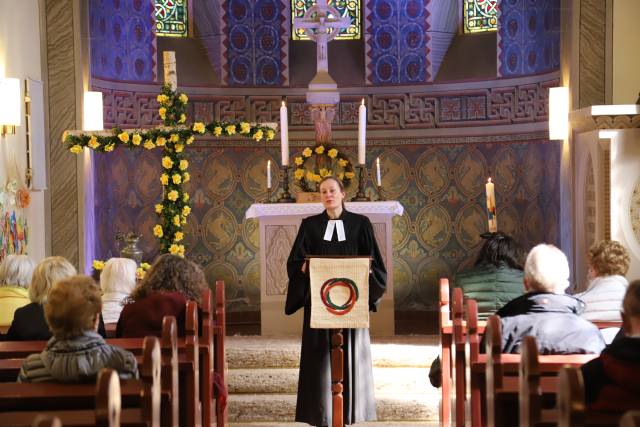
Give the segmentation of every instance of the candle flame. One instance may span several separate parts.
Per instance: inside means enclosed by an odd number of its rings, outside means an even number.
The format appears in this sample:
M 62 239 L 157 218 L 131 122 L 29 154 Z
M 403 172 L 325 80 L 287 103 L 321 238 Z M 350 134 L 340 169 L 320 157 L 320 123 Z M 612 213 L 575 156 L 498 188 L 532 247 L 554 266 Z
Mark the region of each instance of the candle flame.
M 286 106 L 285 105 L 285 101 L 283 99 L 282 103 L 282 107 Z
M 271 160 L 268 160 L 268 167 L 272 166 L 271 165 Z
M 491 181 L 491 177 L 488 178 L 488 183 L 489 183 L 493 182 Z
M 364 105 L 365 101 L 364 97 L 363 99 L 362 97 L 361 105 Z

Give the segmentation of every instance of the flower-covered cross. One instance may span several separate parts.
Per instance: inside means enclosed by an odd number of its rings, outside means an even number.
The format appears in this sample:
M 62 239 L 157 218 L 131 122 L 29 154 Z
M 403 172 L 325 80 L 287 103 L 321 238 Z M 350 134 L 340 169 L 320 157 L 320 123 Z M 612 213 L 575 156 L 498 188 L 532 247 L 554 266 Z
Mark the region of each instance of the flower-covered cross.
M 164 126 L 156 128 L 142 129 L 123 129 L 116 127 L 109 131 L 87 133 L 80 131 L 65 131 L 62 140 L 71 153 L 78 154 L 85 148 L 104 153 L 111 152 L 118 146 L 130 149 L 154 149 L 159 147 L 163 150 L 161 182 L 163 186 L 162 201 L 154 206 L 160 220 L 153 228 L 153 233 L 159 241 L 161 253 L 169 253 L 184 256 L 185 248 L 183 243 L 184 235 L 183 228 L 191 211 L 188 193 L 181 187 L 191 179 L 188 171 L 189 163 L 185 156 L 185 149 L 194 142 L 196 136 L 207 133 L 217 137 L 225 137 L 237 135 L 260 141 L 265 138 L 267 142 L 275 137 L 275 124 L 252 124 L 247 122 L 227 121 L 215 121 L 208 123 L 196 122 L 186 126 L 186 107 L 188 100 L 187 94 L 174 92 L 169 84 L 164 84 L 156 100 L 160 103 L 159 114 Z

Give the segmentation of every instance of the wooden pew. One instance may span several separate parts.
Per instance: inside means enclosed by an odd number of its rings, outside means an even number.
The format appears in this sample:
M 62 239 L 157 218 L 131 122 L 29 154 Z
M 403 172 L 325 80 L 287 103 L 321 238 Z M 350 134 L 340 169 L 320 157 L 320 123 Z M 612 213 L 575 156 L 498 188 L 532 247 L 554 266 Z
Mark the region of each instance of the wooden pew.
M 455 419 L 455 425 L 459 427 L 464 425 L 465 421 L 465 344 L 465 326 L 463 322 L 463 296 L 461 288 L 453 288 L 451 309 L 452 317 L 453 350 L 452 353 L 452 366 L 453 368 L 452 375 L 454 394 L 453 404 Z
M 225 385 L 226 383 L 225 376 L 226 364 L 225 346 L 224 342 L 226 334 L 226 320 L 225 297 L 225 284 L 223 280 L 218 280 L 215 285 L 216 297 L 216 315 L 213 322 L 214 344 L 214 370 L 216 371 Z M 216 395 L 216 421 L 218 427 L 225 427 L 227 420 L 227 414 L 226 403 L 223 407 L 218 395 Z
M 145 337 L 144 362 L 140 371 L 141 380 L 127 380 L 120 382 L 116 372 L 112 370 L 102 370 L 96 384 L 30 383 L 0 384 L 0 426 L 26 426 L 31 424 L 38 413 L 59 417 L 65 425 L 118 425 L 119 418 L 123 425 L 159 427 L 160 423 L 160 363 L 161 355 L 158 339 L 154 337 Z M 125 408 L 118 417 L 117 409 L 121 402 Z
M 54 416 L 38 415 L 34 420 L 31 427 L 62 427 L 62 424 L 59 418 Z
M 439 287 L 439 323 L 441 350 L 440 358 L 442 375 L 441 384 L 441 394 L 440 417 L 441 424 L 446 426 L 450 424 L 451 420 L 451 404 L 450 400 L 451 390 L 451 381 L 452 369 L 451 362 L 452 356 L 451 352 L 453 336 L 453 327 L 450 312 L 449 289 L 449 282 L 447 278 L 440 278 Z

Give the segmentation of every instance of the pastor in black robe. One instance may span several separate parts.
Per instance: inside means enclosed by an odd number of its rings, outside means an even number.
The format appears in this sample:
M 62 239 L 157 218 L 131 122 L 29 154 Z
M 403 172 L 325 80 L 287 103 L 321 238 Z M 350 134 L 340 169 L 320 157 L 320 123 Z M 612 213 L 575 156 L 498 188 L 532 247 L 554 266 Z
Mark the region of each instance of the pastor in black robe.
M 301 271 L 305 258 L 314 255 L 341 255 L 368 256 L 372 258 L 369 279 L 369 311 L 376 311 L 376 306 L 386 288 L 386 269 L 378 247 L 370 220 L 365 216 L 343 210 L 339 220 L 343 221 L 346 240 L 340 242 L 335 229 L 330 242 L 323 239 L 329 218 L 326 212 L 303 219 L 287 263 L 289 281 L 285 309 L 285 314 L 291 314 L 304 307 L 304 318 L 296 412 L 295 421 L 317 426 L 330 426 L 332 422 L 332 405 L 330 351 L 331 329 L 310 329 L 311 302 L 309 273 Z M 369 329 L 344 329 L 344 381 L 344 424 L 376 420 L 376 414 Z

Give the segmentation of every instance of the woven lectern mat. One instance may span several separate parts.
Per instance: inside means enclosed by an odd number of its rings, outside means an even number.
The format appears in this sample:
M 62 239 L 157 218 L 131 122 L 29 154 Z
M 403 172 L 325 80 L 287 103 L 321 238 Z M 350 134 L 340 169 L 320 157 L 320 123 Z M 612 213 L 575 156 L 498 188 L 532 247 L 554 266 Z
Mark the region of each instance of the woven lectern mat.
M 369 328 L 368 284 L 370 264 L 369 258 L 311 258 L 309 262 L 311 289 L 311 328 Z

